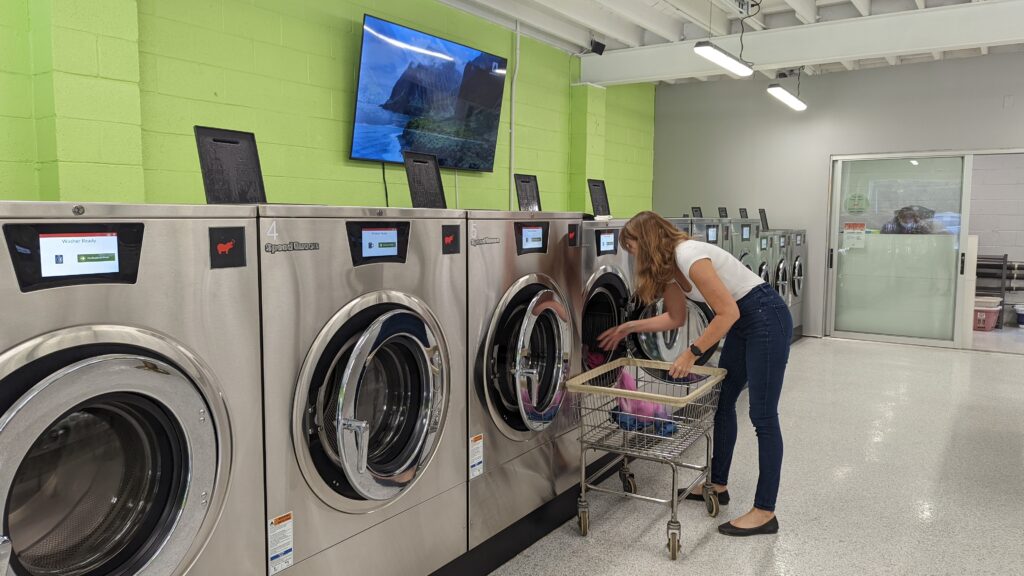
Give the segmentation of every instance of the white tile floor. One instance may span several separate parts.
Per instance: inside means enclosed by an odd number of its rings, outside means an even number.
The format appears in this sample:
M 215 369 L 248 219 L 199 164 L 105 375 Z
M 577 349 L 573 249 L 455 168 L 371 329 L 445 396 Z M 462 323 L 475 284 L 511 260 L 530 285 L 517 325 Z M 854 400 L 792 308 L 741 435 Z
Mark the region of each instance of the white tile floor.
M 973 344 L 972 348 L 976 350 L 1009 353 L 1024 354 L 1024 328 L 1020 328 L 1015 326 L 1007 326 L 1002 329 L 985 332 L 986 331 L 973 331 Z
M 586 538 L 579 536 L 574 519 L 498 570 L 496 575 L 649 575 L 653 574 L 829 576 L 834 575 L 1024 575 L 1024 356 L 805 338 L 794 346 L 781 408 L 786 451 L 778 513 L 782 529 L 778 535 L 735 540 L 717 534 L 716 525 L 749 509 L 756 480 L 756 437 L 743 419 L 730 486 L 733 502 L 719 519 L 709 519 L 698 502 L 682 505 L 684 556 L 674 563 L 668 560 L 665 544 L 667 509 L 641 502 L 596 493 L 591 496 L 591 534 Z M 662 497 L 668 493 L 667 468 L 634 464 L 640 489 Z M 745 414 L 745 393 L 738 412 Z

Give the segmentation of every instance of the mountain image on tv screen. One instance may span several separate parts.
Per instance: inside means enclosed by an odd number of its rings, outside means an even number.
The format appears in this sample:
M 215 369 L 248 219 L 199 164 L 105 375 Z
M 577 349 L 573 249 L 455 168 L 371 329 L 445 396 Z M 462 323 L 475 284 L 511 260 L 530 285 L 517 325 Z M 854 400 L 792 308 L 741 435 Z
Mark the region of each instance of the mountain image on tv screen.
M 407 150 L 435 155 L 440 166 L 471 170 L 492 171 L 506 72 L 506 59 L 366 15 L 364 20 L 360 66 L 351 154 L 353 159 L 393 162 L 403 162 L 402 151 Z

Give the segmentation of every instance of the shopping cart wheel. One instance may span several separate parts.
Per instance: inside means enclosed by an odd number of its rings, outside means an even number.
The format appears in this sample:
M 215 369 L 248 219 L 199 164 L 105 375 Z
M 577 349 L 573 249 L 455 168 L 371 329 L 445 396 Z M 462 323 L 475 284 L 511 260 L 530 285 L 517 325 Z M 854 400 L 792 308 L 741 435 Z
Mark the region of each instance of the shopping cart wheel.
M 669 538 L 668 545 L 670 557 L 671 560 L 675 560 L 678 558 L 680 550 L 680 542 L 678 533 L 670 533 Z
M 580 532 L 582 536 L 587 536 L 589 531 L 589 510 L 579 510 L 578 515 L 578 525 Z
M 720 509 L 720 502 L 717 493 L 711 492 L 710 494 L 706 491 L 704 495 L 704 498 L 708 515 L 713 518 L 718 516 Z
M 622 480 L 623 492 L 630 494 L 637 494 L 637 483 L 633 474 L 630 474 Z

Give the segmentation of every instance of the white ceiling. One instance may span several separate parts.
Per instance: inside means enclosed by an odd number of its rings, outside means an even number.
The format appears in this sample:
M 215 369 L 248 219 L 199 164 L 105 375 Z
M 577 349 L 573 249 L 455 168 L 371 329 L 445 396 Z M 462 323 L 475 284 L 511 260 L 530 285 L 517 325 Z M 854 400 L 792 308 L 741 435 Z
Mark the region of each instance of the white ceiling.
M 750 8 L 757 15 L 744 19 L 745 43 L 744 57 L 764 76 L 774 77 L 779 70 L 801 67 L 807 75 L 1008 52 L 1024 52 L 1024 33 L 995 34 L 989 43 L 986 30 L 1009 12 L 959 5 L 982 4 L 1024 4 L 1022 0 L 852 0 L 761 0 L 760 10 Z M 588 50 L 592 38 L 606 44 L 605 61 L 598 63 L 595 55 L 584 58 L 584 80 L 605 84 L 644 80 L 674 83 L 707 80 L 721 77 L 717 70 L 688 66 L 664 65 L 640 77 L 630 70 L 660 57 L 668 64 L 680 58 L 694 41 L 714 37 L 716 42 L 737 55 L 742 3 L 752 0 L 441 0 L 446 3 L 512 28 L 518 23 L 522 32 L 577 54 Z M 845 46 L 843 50 L 808 48 L 806 59 L 788 57 L 783 68 L 779 59 L 759 65 L 759 48 L 765 53 L 787 43 L 807 42 L 810 36 L 798 29 L 840 21 L 844 23 L 826 27 L 863 46 Z M 946 41 L 946 30 L 935 30 L 952 24 L 957 28 L 972 28 L 971 33 Z M 913 40 L 908 42 L 886 41 L 893 34 Z M 588 79 L 589 69 L 603 68 Z M 870 24 L 859 35 L 860 23 Z M 1024 23 L 1017 21 L 1016 27 L 1024 31 Z

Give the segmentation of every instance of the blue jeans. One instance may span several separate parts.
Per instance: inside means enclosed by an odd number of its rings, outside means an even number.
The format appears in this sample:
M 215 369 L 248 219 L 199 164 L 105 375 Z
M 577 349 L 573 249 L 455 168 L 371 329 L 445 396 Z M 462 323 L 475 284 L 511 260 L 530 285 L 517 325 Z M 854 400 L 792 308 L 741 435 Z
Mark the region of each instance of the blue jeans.
M 727 485 L 737 436 L 736 402 L 741 392 L 749 384 L 749 416 L 758 436 L 759 472 L 754 507 L 774 512 L 779 487 L 783 454 L 783 442 L 778 413 L 778 408 L 793 332 L 792 319 L 785 301 L 768 284 L 761 284 L 737 302 L 741 316 L 728 333 L 719 363 L 728 373 L 722 385 L 720 400 L 715 419 L 712 473 L 712 483 Z

